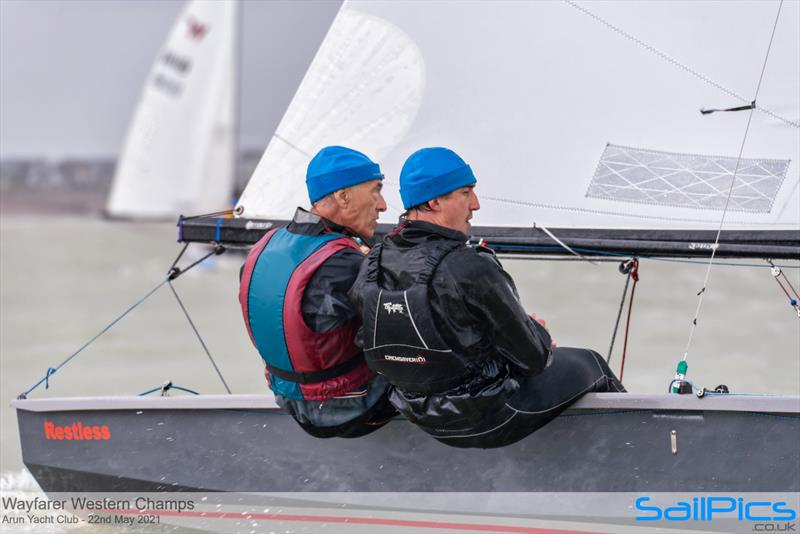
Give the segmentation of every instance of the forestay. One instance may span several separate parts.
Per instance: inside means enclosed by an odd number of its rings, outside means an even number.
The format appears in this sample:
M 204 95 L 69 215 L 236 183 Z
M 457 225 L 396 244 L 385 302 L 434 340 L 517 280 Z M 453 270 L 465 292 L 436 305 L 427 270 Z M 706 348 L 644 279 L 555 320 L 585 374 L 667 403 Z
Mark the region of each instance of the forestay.
M 243 217 L 289 219 L 296 205 L 307 205 L 303 175 L 310 156 L 327 144 L 355 146 L 380 162 L 387 178 L 388 210 L 382 222 L 394 222 L 401 208 L 396 181 L 405 158 L 419 147 L 445 145 L 461 153 L 476 172 L 482 207 L 473 221 L 478 226 L 634 228 L 718 229 L 750 111 L 700 113 L 700 108 L 724 109 L 751 104 L 758 82 L 778 10 L 779 2 L 460 2 L 349 2 L 342 6 L 238 205 Z M 800 3 L 785 2 L 782 9 L 725 221 L 725 229 L 797 229 L 800 225 L 798 170 L 800 145 L 800 34 L 797 30 Z
M 107 209 L 111 216 L 141 218 L 171 218 L 181 214 L 196 214 L 217 211 L 230 202 L 234 177 L 235 51 L 236 1 L 193 0 L 187 4 L 158 54 L 149 74 L 120 158 Z

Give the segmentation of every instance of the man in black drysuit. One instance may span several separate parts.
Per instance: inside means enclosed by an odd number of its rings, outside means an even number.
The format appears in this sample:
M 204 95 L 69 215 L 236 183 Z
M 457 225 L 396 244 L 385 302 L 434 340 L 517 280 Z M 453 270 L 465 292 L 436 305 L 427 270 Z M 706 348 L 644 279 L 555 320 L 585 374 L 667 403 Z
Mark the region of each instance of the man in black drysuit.
M 472 213 L 481 207 L 474 191 L 475 178 L 469 166 L 458 155 L 445 148 L 420 149 L 407 160 L 400 175 L 401 195 L 407 214 L 401 225 L 370 252 L 349 295 L 363 313 L 362 341 L 368 365 L 395 386 L 389 400 L 408 419 L 441 442 L 456 447 L 496 448 L 513 443 L 542 427 L 587 392 L 621 392 L 626 391 L 601 356 L 590 350 L 574 348 L 552 349 L 549 332 L 523 310 L 513 281 L 488 248 L 466 246 Z

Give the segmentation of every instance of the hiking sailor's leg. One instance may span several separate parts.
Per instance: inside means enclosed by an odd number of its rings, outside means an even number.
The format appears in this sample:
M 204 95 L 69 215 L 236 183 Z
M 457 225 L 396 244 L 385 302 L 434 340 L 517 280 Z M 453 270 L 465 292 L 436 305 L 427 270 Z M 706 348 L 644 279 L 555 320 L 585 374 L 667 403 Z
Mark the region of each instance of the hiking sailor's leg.
M 554 348 L 552 362 L 542 373 L 521 381 L 521 388 L 509 403 L 513 408 L 524 414 L 543 414 L 553 411 L 560 413 L 587 392 L 625 392 L 624 388 L 602 357 L 595 352 L 585 348 Z
M 624 392 L 625 389 L 600 355 L 588 349 L 570 348 L 558 348 L 553 351 L 553 357 L 549 366 L 540 374 L 520 380 L 520 388 L 506 405 L 516 413 L 513 421 L 497 430 L 491 440 L 485 439 L 489 446 L 500 446 L 510 444 L 524 438 L 546 425 L 587 392 Z

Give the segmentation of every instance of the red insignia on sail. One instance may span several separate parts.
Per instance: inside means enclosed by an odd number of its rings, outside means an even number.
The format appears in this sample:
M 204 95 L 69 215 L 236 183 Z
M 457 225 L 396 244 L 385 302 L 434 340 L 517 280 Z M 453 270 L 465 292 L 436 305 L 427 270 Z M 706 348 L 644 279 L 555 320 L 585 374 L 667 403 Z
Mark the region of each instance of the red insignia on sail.
M 189 19 L 187 22 L 187 27 L 190 38 L 197 40 L 202 40 L 206 34 L 208 30 L 208 26 L 204 24 L 193 19 Z

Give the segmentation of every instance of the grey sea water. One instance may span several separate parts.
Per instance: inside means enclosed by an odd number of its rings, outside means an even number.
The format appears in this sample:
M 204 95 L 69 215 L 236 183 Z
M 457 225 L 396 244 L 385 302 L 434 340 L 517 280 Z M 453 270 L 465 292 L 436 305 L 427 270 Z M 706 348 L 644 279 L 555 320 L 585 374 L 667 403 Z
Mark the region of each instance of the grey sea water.
M 14 492 L 36 487 L 22 465 L 15 414 L 9 403 L 165 278 L 166 273 L 180 249 L 174 224 L 111 222 L 84 216 L 42 216 L 7 214 L 0 217 L 0 384 L 2 388 L 0 454 L 3 492 Z M 725 383 L 734 392 L 800 395 L 800 321 L 761 260 L 714 267 L 689 355 L 689 377 L 698 385 L 710 387 Z M 136 394 L 158 386 L 166 380 L 203 393 L 224 393 L 220 382 L 169 288 L 165 286 L 49 379 L 49 390 L 42 385 L 30 397 Z M 665 392 L 678 360 L 683 356 L 705 271 L 704 264 L 642 260 L 631 322 L 624 381 L 630 392 L 656 393 Z M 607 354 L 624 282 L 615 262 L 593 265 L 582 262 L 506 259 L 503 263 L 516 280 L 525 306 L 546 320 L 556 342 L 563 346 L 586 346 Z M 251 346 L 242 323 L 237 300 L 238 272 L 242 256 L 219 257 L 175 280 L 175 287 L 234 393 L 268 393 L 258 355 Z M 624 317 L 612 357 L 612 367 L 619 373 Z M 800 269 L 785 270 L 796 287 L 800 286 Z M 200 246 L 186 254 L 197 259 L 204 251 Z

